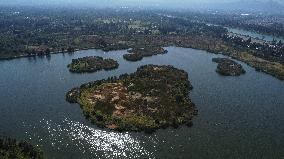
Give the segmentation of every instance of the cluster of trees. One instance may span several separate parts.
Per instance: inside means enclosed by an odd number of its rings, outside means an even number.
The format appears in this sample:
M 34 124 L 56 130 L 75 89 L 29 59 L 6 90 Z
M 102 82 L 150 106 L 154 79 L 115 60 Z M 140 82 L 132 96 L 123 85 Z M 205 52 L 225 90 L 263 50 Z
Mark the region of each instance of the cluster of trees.
M 5 8 L 1 8 L 0 37 L 0 58 L 5 58 L 23 55 L 29 56 L 40 55 L 47 55 L 53 52 L 71 52 L 76 49 L 93 48 L 97 48 L 104 49 L 105 51 L 128 48 L 128 45 L 110 42 L 106 42 L 104 37 L 113 38 L 120 35 L 132 36 L 141 35 L 147 36 L 156 35 L 202 35 L 219 36 L 226 31 L 224 28 L 215 26 L 209 26 L 203 23 L 198 23 L 181 18 L 172 18 L 157 14 L 160 11 L 144 11 L 122 10 L 118 11 L 112 10 L 75 10 L 69 9 L 57 10 L 53 9 L 19 8 L 15 9 Z M 104 38 L 99 38 L 94 37 L 91 39 L 85 37 L 97 35 Z
M 129 61 L 138 61 L 143 59 L 143 57 L 147 57 L 159 54 L 164 54 L 168 52 L 168 51 L 161 47 L 147 47 L 149 46 L 142 48 L 134 48 L 130 50 L 127 51 L 131 54 L 125 54 L 124 53 L 123 58 Z
M 1 137 L 0 140 L 0 158 L 3 159 L 43 159 L 43 155 L 41 151 L 37 148 L 26 142 L 18 142 L 14 139 L 9 138 L 5 137 Z
M 163 46 L 176 45 L 182 47 L 188 47 L 205 50 L 216 53 L 225 52 L 229 52 L 228 48 L 234 51 L 240 50 L 271 61 L 283 61 L 283 47 L 282 42 L 275 44 L 262 44 L 251 42 L 248 48 L 248 42 L 236 38 L 232 39 L 223 37 L 228 33 L 224 27 L 212 24 L 230 24 L 230 17 L 234 17 L 233 20 L 239 22 L 251 22 L 255 24 L 263 25 L 263 23 L 256 23 L 260 18 L 256 18 L 259 16 L 243 16 L 231 14 L 180 12 L 175 12 L 155 10 L 134 10 L 130 9 L 112 10 L 95 10 L 87 9 L 83 10 L 65 9 L 61 10 L 45 9 L 41 9 L 17 8 L 18 13 L 14 15 L 15 9 L 1 8 L 2 10 L 0 17 L 2 20 L 0 23 L 0 59 L 5 58 L 21 56 L 47 55 L 53 52 L 72 52 L 78 49 L 87 49 L 94 48 L 106 51 L 121 49 L 136 48 L 141 48 L 147 46 Z M 128 59 L 135 60 L 141 59 L 141 55 L 136 54 L 134 55 L 125 55 Z
M 118 68 L 119 65 L 118 62 L 112 59 L 103 59 L 102 57 L 94 56 L 89 56 L 87 57 L 80 58 L 76 59 L 73 59 L 71 64 L 68 65 L 69 70 L 72 72 L 78 73 L 89 72 L 95 72 L 103 69 L 106 70 L 110 70 Z
M 151 132 L 159 128 L 171 126 L 176 127 L 179 125 L 189 123 L 188 125 L 192 125 L 191 120 L 195 111 L 194 105 L 189 98 L 188 94 L 192 87 L 188 79 L 188 75 L 185 71 L 177 69 L 171 66 L 166 66 L 147 65 L 139 67 L 135 73 L 122 75 L 118 78 L 115 77 L 104 80 L 97 81 L 82 85 L 80 88 L 76 88 L 67 93 L 67 100 L 72 103 L 77 102 L 80 104 L 85 116 L 92 122 L 102 127 L 114 126 L 110 128 L 120 131 L 140 131 Z M 94 92 L 99 96 L 105 97 L 103 98 L 94 98 Z M 121 111 L 121 113 L 114 115 L 114 111 Z M 123 110 L 118 109 L 115 105 L 121 106 Z
M 245 73 L 246 72 L 243 68 L 241 64 L 239 64 L 236 62 L 230 59 L 226 58 L 213 58 L 212 61 L 218 63 L 218 65 L 216 71 L 217 72 L 222 75 L 227 76 L 240 76 L 240 75 Z
M 223 36 L 223 40 L 230 43 L 236 47 L 240 47 L 240 48 L 252 50 L 252 54 L 254 55 L 270 61 L 277 61 L 283 63 L 284 63 L 284 45 L 281 40 L 279 41 L 274 40 L 271 42 L 264 42 L 252 40 L 252 38 L 245 39 L 241 37 L 237 36 L 233 36 L 225 35 Z
M 284 28 L 283 15 L 276 15 L 260 14 L 254 13 L 243 15 L 242 12 L 231 12 L 233 13 L 218 11 L 220 12 L 210 11 L 208 12 L 189 12 L 186 14 L 182 13 L 174 13 L 176 12 L 170 13 L 174 16 L 177 17 L 181 17 L 192 20 L 193 21 L 202 23 L 213 24 L 222 26 L 226 26 L 234 28 L 241 28 L 246 30 L 250 30 L 262 33 L 276 36 L 280 36 L 284 37 Z

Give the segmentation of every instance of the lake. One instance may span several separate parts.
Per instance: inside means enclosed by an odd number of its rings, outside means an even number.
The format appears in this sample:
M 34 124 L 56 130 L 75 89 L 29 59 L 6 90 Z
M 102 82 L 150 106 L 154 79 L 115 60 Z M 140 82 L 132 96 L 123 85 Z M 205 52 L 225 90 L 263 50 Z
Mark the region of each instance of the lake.
M 231 32 L 238 34 L 245 35 L 255 38 L 262 39 L 266 41 L 273 41 L 273 39 L 277 40 L 278 42 L 280 39 L 283 43 L 284 39 L 283 37 L 277 37 L 269 35 L 261 34 L 253 31 L 243 30 L 245 29 L 232 28 L 226 27 L 230 33 Z
M 217 64 L 210 61 L 215 57 L 224 57 L 221 55 L 217 55 L 194 49 L 173 47 L 168 47 L 168 54 L 144 58 L 138 62 L 128 62 L 123 59 L 126 50 L 105 53 L 99 50 L 89 50 L 79 51 L 73 54 L 55 54 L 48 57 L 39 57 L 23 58 L 0 62 L 0 136 L 7 136 L 21 140 L 26 140 L 42 148 L 46 156 L 51 159 L 106 158 L 163 158 L 167 159 L 180 158 L 202 159 L 206 158 L 245 159 L 258 159 L 262 158 L 269 159 L 284 158 L 284 82 L 263 73 L 257 71 L 240 61 L 247 73 L 238 77 L 225 77 L 218 75 L 215 71 Z M 200 114 L 193 119 L 193 127 L 181 127 L 177 129 L 172 128 L 159 130 L 155 133 L 148 135 L 144 133 L 120 133 L 98 128 L 85 119 L 79 105 L 65 102 L 65 93 L 72 88 L 87 82 L 127 73 L 135 72 L 138 67 L 147 64 L 172 65 L 188 72 L 190 80 L 194 88 L 190 95 L 192 100 L 196 105 Z M 116 59 L 120 65 L 118 69 L 111 71 L 101 71 L 96 73 L 78 74 L 69 73 L 67 66 L 73 58 L 94 55 Z

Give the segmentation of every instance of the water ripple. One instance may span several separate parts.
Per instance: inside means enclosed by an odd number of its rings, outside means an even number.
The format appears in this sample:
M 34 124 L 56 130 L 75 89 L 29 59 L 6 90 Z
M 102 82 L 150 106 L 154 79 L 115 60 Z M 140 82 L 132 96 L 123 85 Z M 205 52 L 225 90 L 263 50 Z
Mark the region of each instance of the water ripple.
M 66 148 L 71 147 L 76 149 L 85 154 L 87 153 L 92 155 L 92 157 L 103 158 L 154 158 L 153 152 L 151 152 L 145 148 L 143 140 L 142 141 L 128 133 L 121 133 L 102 130 L 87 126 L 78 122 L 72 121 L 66 118 L 59 125 L 51 120 L 42 119 L 39 124 L 42 130 L 40 131 L 46 131 L 47 135 L 43 138 L 49 141 L 52 147 L 58 149 Z M 155 147 L 155 141 L 150 137 L 146 137 L 154 144 L 150 145 Z M 39 137 L 39 142 L 44 140 L 38 136 L 34 134 L 32 138 Z M 33 127 L 34 130 L 39 128 Z

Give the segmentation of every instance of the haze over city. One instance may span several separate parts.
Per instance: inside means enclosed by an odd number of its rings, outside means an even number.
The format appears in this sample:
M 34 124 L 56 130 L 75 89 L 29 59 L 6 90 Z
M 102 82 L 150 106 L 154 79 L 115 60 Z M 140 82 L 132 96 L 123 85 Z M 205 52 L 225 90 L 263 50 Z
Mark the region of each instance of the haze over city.
M 280 0 L 173 0 L 117 0 L 2 0 L 0 3 L 2 5 L 21 5 L 34 6 L 43 5 L 56 6 L 89 7 L 115 7 L 124 6 L 139 7 L 137 6 L 144 7 L 151 7 L 172 8 L 170 9 L 179 8 L 196 8 L 194 7 L 203 8 L 230 8 L 230 9 L 234 7 L 245 8 L 245 4 L 252 8 L 261 6 L 266 5 L 266 7 L 274 7 L 280 4 L 283 6 L 284 2 Z

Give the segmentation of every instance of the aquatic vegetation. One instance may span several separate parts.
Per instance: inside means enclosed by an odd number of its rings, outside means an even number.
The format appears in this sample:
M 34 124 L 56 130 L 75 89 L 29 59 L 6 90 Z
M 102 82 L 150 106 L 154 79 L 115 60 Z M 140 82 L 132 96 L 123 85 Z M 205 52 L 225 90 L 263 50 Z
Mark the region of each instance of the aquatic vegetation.
M 87 72 L 94 72 L 99 71 L 103 69 L 106 70 L 110 70 L 118 68 L 119 65 L 118 62 L 112 59 L 103 59 L 102 57 L 94 56 L 88 56 L 90 57 L 85 57 L 77 59 L 73 59 L 71 64 L 68 65 L 70 72 L 80 73 Z
M 122 75 L 118 78 L 115 77 L 104 80 L 96 81 L 84 84 L 79 88 L 75 88 L 68 92 L 66 96 L 67 101 L 80 104 L 85 116 L 93 123 L 101 127 L 106 127 L 110 129 L 121 131 L 139 131 L 152 132 L 160 128 L 165 128 L 170 126 L 177 127 L 182 124 L 192 125 L 192 117 L 198 112 L 189 97 L 189 91 L 193 88 L 188 80 L 188 75 L 185 71 L 177 69 L 171 66 L 146 65 L 146 66 L 139 67 L 135 73 Z

